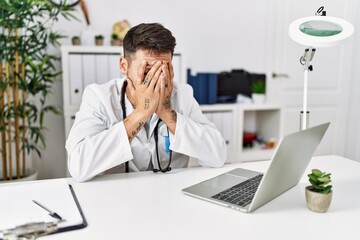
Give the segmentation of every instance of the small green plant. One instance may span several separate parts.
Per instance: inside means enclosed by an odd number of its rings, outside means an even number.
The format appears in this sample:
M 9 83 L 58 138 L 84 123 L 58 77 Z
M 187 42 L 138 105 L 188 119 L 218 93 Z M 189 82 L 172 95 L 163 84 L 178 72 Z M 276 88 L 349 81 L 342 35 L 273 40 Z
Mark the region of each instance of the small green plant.
M 329 173 L 323 172 L 317 169 L 312 169 L 312 173 L 310 174 L 308 174 L 309 180 L 313 188 L 312 190 L 319 193 L 326 194 L 330 192 L 332 188 L 332 185 L 328 185 L 331 181 L 331 176 L 330 178 L 331 173 Z
M 111 34 L 111 39 L 116 40 L 118 39 L 118 34 L 114 33 Z
M 252 93 L 263 94 L 265 94 L 265 89 L 266 89 L 265 85 L 265 81 L 259 80 L 255 82 L 252 85 Z
M 100 40 L 104 39 L 104 36 L 102 35 L 97 35 L 96 34 L 95 39 Z

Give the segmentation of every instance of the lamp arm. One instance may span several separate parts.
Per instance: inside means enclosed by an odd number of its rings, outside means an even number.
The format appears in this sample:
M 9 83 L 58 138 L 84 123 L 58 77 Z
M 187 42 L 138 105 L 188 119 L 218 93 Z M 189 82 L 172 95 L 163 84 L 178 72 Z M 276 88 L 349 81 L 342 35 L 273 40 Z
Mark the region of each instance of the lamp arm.
M 303 100 L 303 109 L 300 115 L 300 130 L 304 130 L 304 129 L 308 128 L 309 111 L 307 109 L 308 81 L 308 77 L 309 71 L 313 71 L 312 65 L 309 64 L 312 60 L 314 56 L 316 49 L 311 47 L 310 47 L 306 49 L 303 55 L 300 59 L 301 64 L 304 66 L 304 81 Z

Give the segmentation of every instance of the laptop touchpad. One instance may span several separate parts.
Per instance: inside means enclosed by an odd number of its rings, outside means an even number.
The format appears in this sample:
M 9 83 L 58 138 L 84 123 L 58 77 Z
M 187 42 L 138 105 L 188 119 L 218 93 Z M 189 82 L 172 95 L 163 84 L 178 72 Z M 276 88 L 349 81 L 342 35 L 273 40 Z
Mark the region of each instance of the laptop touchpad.
M 247 178 L 226 174 L 224 174 L 217 177 L 210 179 L 209 180 L 202 183 L 202 184 L 216 188 L 223 188 L 225 189 L 240 183 L 246 180 L 247 180 Z

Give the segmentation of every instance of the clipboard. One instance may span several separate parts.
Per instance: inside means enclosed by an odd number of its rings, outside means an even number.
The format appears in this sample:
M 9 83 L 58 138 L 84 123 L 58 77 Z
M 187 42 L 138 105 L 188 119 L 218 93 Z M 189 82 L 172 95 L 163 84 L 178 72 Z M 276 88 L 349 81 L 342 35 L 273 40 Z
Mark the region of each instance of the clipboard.
M 55 179 L 53 180 L 45 180 L 18 184 L 0 185 L 0 198 L 2 203 L 0 207 L 1 216 L 0 221 L 0 239 L 3 239 L 6 234 L 17 229 L 30 231 L 34 228 L 34 232 L 38 231 L 37 236 L 60 233 L 84 228 L 88 225 L 75 192 L 72 186 L 68 184 L 66 179 Z M 50 216 L 47 211 L 34 204 L 32 200 L 37 200 L 53 211 L 57 212 L 62 218 L 62 222 Z
M 69 231 L 81 229 L 87 227 L 87 225 L 88 225 L 83 212 L 81 208 L 80 204 L 77 198 L 74 190 L 72 186 L 73 185 L 68 184 L 69 187 L 75 203 L 76 203 L 77 208 L 82 218 L 82 222 L 78 224 L 70 226 L 63 227 L 58 229 L 56 232 L 52 233 L 52 234 Z

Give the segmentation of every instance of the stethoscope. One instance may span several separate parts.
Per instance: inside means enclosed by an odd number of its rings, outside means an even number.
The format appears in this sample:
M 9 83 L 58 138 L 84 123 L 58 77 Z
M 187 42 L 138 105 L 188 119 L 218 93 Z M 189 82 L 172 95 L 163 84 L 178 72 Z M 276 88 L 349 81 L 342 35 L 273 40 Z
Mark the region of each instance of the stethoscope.
M 172 159 L 172 150 L 169 150 L 169 161 L 166 167 L 162 169 L 159 158 L 158 143 L 158 127 L 160 123 L 163 120 L 159 119 L 158 118 L 154 131 L 154 137 L 156 145 L 156 153 L 157 161 L 159 168 L 159 169 L 154 168 L 153 171 L 155 173 L 160 172 L 164 173 L 170 171 L 171 171 L 171 167 L 170 167 Z M 125 95 L 127 84 L 127 80 L 125 80 L 122 87 L 121 92 L 121 97 L 120 102 L 123 114 L 123 119 L 125 119 L 127 117 L 126 112 L 125 99 Z M 125 172 L 129 172 L 129 161 L 125 162 Z M 169 130 L 167 127 L 167 131 L 169 137 Z

